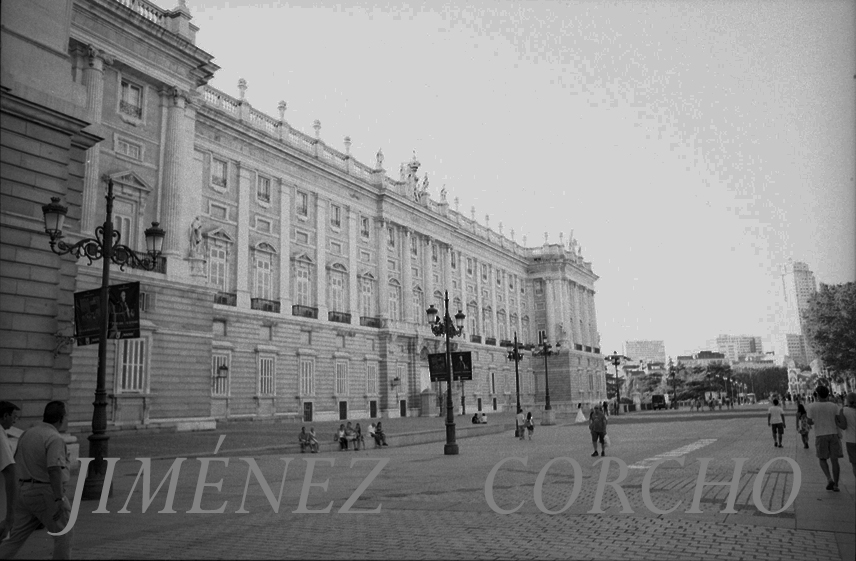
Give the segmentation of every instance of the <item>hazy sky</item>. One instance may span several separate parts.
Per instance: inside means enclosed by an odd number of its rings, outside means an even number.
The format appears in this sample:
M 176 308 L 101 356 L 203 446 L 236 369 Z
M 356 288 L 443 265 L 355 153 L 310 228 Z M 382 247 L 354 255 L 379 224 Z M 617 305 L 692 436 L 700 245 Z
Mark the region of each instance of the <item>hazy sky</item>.
M 257 109 L 277 118 L 277 101 L 286 100 L 289 125 L 313 135 L 312 121 L 320 119 L 322 140 L 343 152 L 343 136 L 352 137 L 352 155 L 370 166 L 382 146 L 390 176 L 416 151 L 436 200 L 443 184 L 466 216 L 475 205 L 477 220 L 497 231 L 499 222 L 533 247 L 572 231 L 600 279 L 595 283 L 598 324 L 604 353 L 616 350 L 628 339 L 664 339 L 669 356 L 692 351 L 720 333 L 768 336 L 783 309 L 779 267 L 790 258 L 807 262 L 821 283 L 856 281 L 856 76 L 855 3 L 843 0 L 731 2 L 707 1 L 560 2 L 556 1 L 440 3 L 290 2 L 260 4 L 189 1 L 201 46 L 222 67 L 210 85 L 236 97 L 239 77 L 248 80 L 247 100 Z

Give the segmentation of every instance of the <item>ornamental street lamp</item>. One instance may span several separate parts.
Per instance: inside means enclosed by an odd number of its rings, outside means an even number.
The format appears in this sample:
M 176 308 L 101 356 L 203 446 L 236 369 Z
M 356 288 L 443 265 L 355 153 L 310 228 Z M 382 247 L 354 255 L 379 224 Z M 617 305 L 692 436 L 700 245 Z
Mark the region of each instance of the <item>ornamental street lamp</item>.
M 551 406 L 550 399 L 549 386 L 548 365 L 547 358 L 553 354 L 557 354 L 560 343 L 555 344 L 557 350 L 553 351 L 553 346 L 548 343 L 545 337 L 539 345 L 540 349 L 539 351 L 533 351 L 533 356 L 544 356 L 545 376 L 545 399 L 544 418 L 541 424 L 544 425 L 551 425 L 555 424 L 554 414 Z
M 444 455 L 457 455 L 459 450 L 458 446 L 455 440 L 455 425 L 452 399 L 453 367 L 451 357 L 451 349 L 450 338 L 463 335 L 465 315 L 460 309 L 455 316 L 454 324 L 449 314 L 449 304 L 448 291 L 446 291 L 444 300 L 445 312 L 442 321 L 438 316 L 438 311 L 432 304 L 426 312 L 428 316 L 428 323 L 435 336 L 445 335 L 445 339 L 447 374 L 446 421 L 446 442 L 444 449 Z
M 516 330 L 514 333 L 514 340 L 513 347 L 508 352 L 507 359 L 515 362 L 515 367 L 516 390 L 517 394 L 516 399 L 517 407 L 516 412 L 518 415 L 523 411 L 520 402 L 520 393 L 519 370 L 518 366 L 523 357 L 519 351 L 517 335 Z M 520 437 L 520 432 L 524 428 L 519 426 L 517 417 L 515 417 L 516 430 L 515 431 L 515 437 Z
M 620 407 L 620 381 L 618 375 L 618 367 L 621 363 L 622 360 L 631 360 L 630 358 L 623 355 L 619 355 L 614 351 L 612 355 L 608 355 L 603 359 L 610 362 L 615 367 L 615 378 L 616 400 L 616 408 L 615 413 L 619 415 Z
M 60 203 L 60 197 L 51 197 L 51 203 L 42 206 L 46 232 L 50 237 L 50 250 L 59 255 L 72 254 L 75 258 L 86 257 L 90 264 L 99 259 L 103 260 L 100 294 L 100 307 L 97 375 L 94 407 L 92 421 L 92 433 L 89 437 L 89 456 L 93 458 L 88 469 L 82 495 L 83 500 L 100 499 L 105 477 L 106 463 L 104 459 L 108 454 L 108 444 L 109 438 L 106 434 L 107 416 L 106 368 L 107 338 L 109 323 L 108 305 L 109 301 L 110 263 L 116 263 L 123 271 L 125 266 L 153 271 L 157 266 L 165 234 L 156 221 L 145 232 L 147 254 L 141 257 L 128 246 L 120 244 L 121 233 L 113 229 L 112 207 L 114 198 L 112 179 L 107 178 L 106 217 L 103 225 L 96 228 L 94 238 L 86 238 L 70 245 L 63 241 L 62 227 L 68 208 Z

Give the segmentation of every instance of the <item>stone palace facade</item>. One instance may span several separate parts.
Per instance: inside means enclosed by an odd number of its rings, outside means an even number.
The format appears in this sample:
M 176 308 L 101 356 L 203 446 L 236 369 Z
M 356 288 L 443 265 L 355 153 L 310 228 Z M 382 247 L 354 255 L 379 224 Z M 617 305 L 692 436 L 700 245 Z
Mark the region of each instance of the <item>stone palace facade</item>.
M 596 276 L 573 239 L 529 247 L 490 227 L 460 213 L 456 198 L 450 206 L 445 189 L 433 197 L 416 155 L 389 174 L 381 151 L 370 165 L 354 160 L 347 136 L 338 150 L 323 140 L 319 120 L 308 136 L 288 124 L 284 101 L 275 117 L 251 107 L 243 79 L 234 96 L 207 86 L 217 69 L 212 56 L 195 45 L 195 28 L 185 2 L 168 11 L 143 0 L 4 1 L 2 228 L 2 395 L 24 406 L 24 416 L 36 417 L 48 399 L 68 399 L 74 425 L 89 424 L 97 363 L 97 345 L 73 345 L 72 293 L 100 287 L 101 264 L 52 254 L 42 225 L 41 206 L 57 195 L 70 207 L 65 229 L 68 242 L 90 236 L 105 218 L 105 178 L 115 183 L 114 225 L 127 245 L 143 251 L 143 230 L 155 221 L 166 231 L 163 256 L 155 271 L 112 268 L 111 283 L 141 282 L 141 338 L 108 341 L 109 424 L 115 427 L 189 425 L 236 418 L 348 419 L 440 414 L 442 389 L 429 379 L 427 354 L 444 351 L 444 342 L 427 327 L 425 309 L 432 304 L 442 312 L 444 292 L 448 291 L 452 316 L 460 308 L 466 315 L 464 337 L 453 339 L 458 350 L 473 351 L 474 381 L 454 385 L 455 404 L 465 401 L 468 412 L 513 409 L 516 398 L 514 363 L 505 356 L 514 334 L 530 349 L 544 338 L 559 349 L 546 360 L 552 404 L 557 410 L 607 398 L 594 302 Z M 39 50 L 38 41 L 53 42 L 53 66 L 65 71 L 63 87 L 74 94 L 65 113 L 75 140 L 62 158 L 53 157 L 54 177 L 46 182 L 36 170 L 48 151 L 32 137 L 33 107 L 58 77 L 6 62 L 8 50 L 25 57 Z M 545 359 L 526 353 L 519 366 L 521 401 L 527 407 L 543 406 Z M 60 36 L 25 35 L 43 3 Z M 31 278 L 45 286 L 34 293 Z M 41 113 L 57 113 L 56 102 Z

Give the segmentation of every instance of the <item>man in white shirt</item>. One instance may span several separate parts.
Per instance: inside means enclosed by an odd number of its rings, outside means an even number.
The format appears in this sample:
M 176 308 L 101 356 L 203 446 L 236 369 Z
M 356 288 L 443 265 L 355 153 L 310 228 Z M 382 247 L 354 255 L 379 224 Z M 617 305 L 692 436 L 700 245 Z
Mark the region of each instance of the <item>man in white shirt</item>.
M 829 390 L 826 386 L 819 386 L 816 391 L 818 400 L 808 405 L 807 410 L 808 421 L 814 427 L 816 439 L 816 452 L 822 470 L 828 481 L 826 490 L 839 491 L 838 485 L 840 470 L 838 458 L 843 457 L 841 442 L 838 433 L 839 425 L 843 423 L 839 418 L 839 407 L 828 400 Z M 832 464 L 832 475 L 827 462 L 828 458 Z
M 15 463 L 11 445 L 5 431 L 14 425 L 18 417 L 19 406 L 7 401 L 0 401 L 0 425 L 2 429 L 0 433 L 0 472 L 3 476 L 5 495 L 5 518 L 0 521 L 0 541 L 4 538 L 13 525 L 14 521 L 14 508 L 17 496 L 17 485 Z
M 782 441 L 785 425 L 784 415 L 781 407 L 779 407 L 779 399 L 773 399 L 773 406 L 768 408 L 768 426 L 771 426 L 774 440 L 774 447 L 782 447 Z

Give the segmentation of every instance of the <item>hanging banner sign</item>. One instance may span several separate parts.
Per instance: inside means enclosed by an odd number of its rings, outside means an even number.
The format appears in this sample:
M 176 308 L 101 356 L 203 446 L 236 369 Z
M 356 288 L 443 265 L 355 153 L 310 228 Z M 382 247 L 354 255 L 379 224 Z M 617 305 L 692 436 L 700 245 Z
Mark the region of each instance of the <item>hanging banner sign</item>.
M 108 290 L 108 339 L 119 339 L 136 338 L 140 337 L 139 316 L 139 282 L 134 282 L 110 286 Z M 100 338 L 101 303 L 100 298 L 101 289 L 94 289 L 74 294 L 75 336 L 78 346 L 98 343 Z
M 472 380 L 472 354 L 469 350 L 465 352 L 455 352 L 451 353 L 454 380 Z M 448 380 L 448 372 L 445 353 L 428 354 L 430 378 L 432 382 Z

